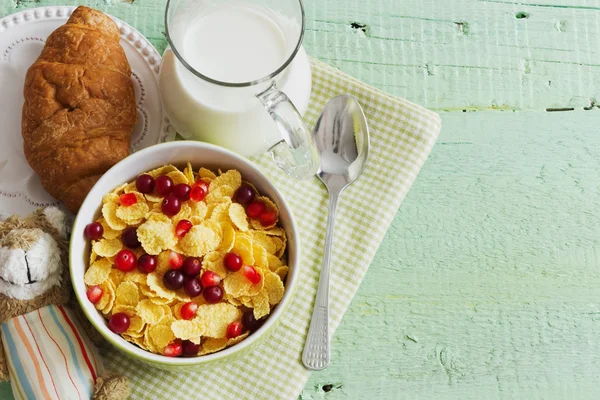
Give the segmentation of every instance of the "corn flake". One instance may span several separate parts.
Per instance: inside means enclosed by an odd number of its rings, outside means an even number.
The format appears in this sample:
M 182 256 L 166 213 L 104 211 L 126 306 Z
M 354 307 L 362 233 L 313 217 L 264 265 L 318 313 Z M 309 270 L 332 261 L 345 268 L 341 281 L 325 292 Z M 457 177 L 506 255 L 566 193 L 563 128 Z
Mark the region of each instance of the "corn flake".
M 237 203 L 232 203 L 229 208 L 229 216 L 230 220 L 234 223 L 237 228 L 242 231 L 248 231 L 249 226 L 245 210 L 243 206 Z
M 228 221 L 224 221 L 220 223 L 222 233 L 222 237 L 221 242 L 219 246 L 218 251 L 224 254 L 228 252 L 233 248 L 235 240 L 235 231 L 232 225 Z
M 210 193 L 205 198 L 207 204 L 222 203 L 227 198 L 231 199 L 234 193 L 234 189 L 228 185 L 217 186 L 214 190 L 208 192 Z
M 205 305 L 199 306 L 194 321 L 204 330 L 202 336 L 205 336 L 215 338 L 221 338 L 226 336 L 227 325 L 241 318 L 242 313 L 240 309 L 228 303 L 216 303 L 218 304 Z
M 136 311 L 137 315 L 147 324 L 151 325 L 156 324 L 164 317 L 164 310 L 161 305 L 154 304 L 153 302 L 147 299 L 141 301 L 137 304 Z
M 269 271 L 264 273 L 264 288 L 268 296 L 268 301 L 270 305 L 275 305 L 279 303 L 283 297 L 285 289 L 282 281 L 280 277 L 275 273 Z
M 130 225 L 136 225 L 142 222 L 149 210 L 149 208 L 146 202 L 143 194 L 136 192 L 131 192 L 135 194 L 137 201 L 134 205 L 126 206 L 119 205 L 116 211 L 116 216 L 122 221 Z
M 118 286 L 116 292 L 116 296 L 115 305 L 123 305 L 136 306 L 139 301 L 139 293 L 138 286 L 133 282 L 125 281 Z
M 276 269 L 275 272 L 280 278 L 283 281 L 285 278 L 288 272 L 288 268 L 289 269 L 287 266 L 283 266 Z
M 191 257 L 201 257 L 214 250 L 219 246 L 221 239 L 221 230 L 220 225 L 212 221 L 204 221 L 199 225 L 193 226 L 183 238 L 179 242 L 179 246 L 184 254 Z
M 194 320 L 177 320 L 171 323 L 171 330 L 175 337 L 184 340 L 195 338 L 204 334 L 204 332 L 201 325 Z
M 112 202 L 105 202 L 102 208 L 102 214 L 108 226 L 114 230 L 120 231 L 126 228 L 127 224 L 120 219 L 117 215 L 118 203 L 110 201 Z
M 175 170 L 175 171 L 170 172 L 166 175 L 173 180 L 173 185 L 182 184 L 180 183 L 187 184 L 194 183 L 189 181 L 188 181 L 187 177 L 180 171 L 179 170 Z
M 147 279 L 146 283 L 151 290 L 156 293 L 156 297 L 158 297 L 171 300 L 175 297 L 175 293 L 164 286 L 164 281 L 163 283 L 162 275 L 159 275 L 155 272 L 154 272 L 147 275 Z
M 120 304 L 114 306 L 111 311 L 113 316 L 114 315 L 118 313 L 124 313 L 130 317 L 132 317 L 137 314 L 136 313 L 136 309 L 134 306 L 128 305 L 120 305 Z
M 224 254 L 217 251 L 212 252 L 207 254 L 203 259 L 202 264 L 202 269 L 210 271 L 217 273 L 223 280 L 227 276 L 228 272 L 227 268 L 224 265 L 223 258 L 224 260 Z
M 157 255 L 162 251 L 174 247 L 177 242 L 174 231 L 174 227 L 169 221 L 169 223 L 161 221 L 148 220 L 137 228 L 137 233 L 138 239 L 147 253 L 153 255 Z
M 253 307 L 254 305 L 253 312 L 254 316 L 257 320 L 269 314 L 270 313 L 270 309 L 267 292 L 261 291 L 260 293 L 252 297 Z
M 176 338 L 172 331 L 170 326 L 166 324 L 155 324 L 157 325 L 152 325 L 147 328 L 148 334 L 151 341 L 155 348 L 162 352 L 162 350 Z
M 239 171 L 235 170 L 230 170 L 225 173 L 215 178 L 210 182 L 209 189 L 209 193 L 214 191 L 219 186 L 227 185 L 231 187 L 233 191 L 237 190 L 241 185 L 241 175 Z
M 110 261 L 106 259 L 100 259 L 96 261 L 89 267 L 84 276 L 84 280 L 85 284 L 92 286 L 97 285 L 104 282 L 108 277 L 112 269 L 112 265 Z

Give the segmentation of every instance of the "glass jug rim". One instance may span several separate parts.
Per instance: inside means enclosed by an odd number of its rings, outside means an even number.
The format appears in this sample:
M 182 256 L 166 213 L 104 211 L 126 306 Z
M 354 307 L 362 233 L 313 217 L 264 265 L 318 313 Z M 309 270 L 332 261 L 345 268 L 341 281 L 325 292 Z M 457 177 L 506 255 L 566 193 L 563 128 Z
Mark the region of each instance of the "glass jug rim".
M 201 73 L 192 67 L 184 58 L 178 50 L 171 38 L 169 31 L 169 7 L 174 0 L 167 0 L 165 11 L 165 28 L 167 41 L 173 52 L 177 58 L 186 68 L 190 72 L 196 76 L 208 82 L 218 85 L 228 87 L 247 87 L 256 85 L 272 79 L 286 69 L 293 60 L 299 51 L 303 41 L 305 30 L 306 17 L 303 2 L 302 0 L 297 0 L 299 4 L 301 13 L 301 29 L 299 37 L 294 49 L 284 63 L 273 72 L 263 77 L 256 80 L 244 82 L 226 82 L 211 78 Z

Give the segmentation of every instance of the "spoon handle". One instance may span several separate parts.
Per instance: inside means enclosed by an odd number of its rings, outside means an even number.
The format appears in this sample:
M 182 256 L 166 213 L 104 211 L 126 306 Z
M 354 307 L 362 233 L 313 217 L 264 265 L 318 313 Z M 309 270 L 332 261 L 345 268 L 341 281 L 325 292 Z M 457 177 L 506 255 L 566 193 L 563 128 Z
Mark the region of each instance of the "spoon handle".
M 302 357 L 302 361 L 305 367 L 310 370 L 322 370 L 328 367 L 330 363 L 329 313 L 329 290 L 331 250 L 333 238 L 334 217 L 339 196 L 339 192 L 330 192 L 328 219 L 326 233 L 326 237 L 323 261 L 315 303 L 308 334 L 305 345 Z

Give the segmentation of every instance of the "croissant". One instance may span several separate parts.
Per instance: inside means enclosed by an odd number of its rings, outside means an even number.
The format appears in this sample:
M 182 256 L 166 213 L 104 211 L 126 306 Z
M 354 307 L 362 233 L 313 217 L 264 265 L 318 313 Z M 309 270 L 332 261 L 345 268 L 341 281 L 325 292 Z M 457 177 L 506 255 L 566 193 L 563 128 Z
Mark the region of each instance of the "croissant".
M 24 104 L 22 114 L 22 133 L 25 156 L 29 164 L 40 177 L 43 187 L 54 197 L 63 202 L 70 211 L 76 213 L 88 192 L 99 178 L 111 167 L 130 153 L 130 138 L 137 122 L 136 104 L 133 84 L 130 78 L 131 69 L 123 49 L 119 43 L 119 30 L 115 23 L 106 15 L 96 10 L 80 6 L 73 13 L 66 24 L 56 29 L 48 38 L 40 56 L 27 71 L 24 87 Z

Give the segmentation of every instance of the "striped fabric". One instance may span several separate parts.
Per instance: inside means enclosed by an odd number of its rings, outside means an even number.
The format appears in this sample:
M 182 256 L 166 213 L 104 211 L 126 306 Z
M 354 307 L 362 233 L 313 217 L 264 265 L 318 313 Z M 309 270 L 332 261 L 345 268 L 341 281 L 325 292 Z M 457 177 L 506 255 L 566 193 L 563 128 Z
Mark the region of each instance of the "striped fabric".
M 1 326 L 2 341 L 7 359 L 13 394 L 16 400 L 26 399 L 31 400 L 51 399 L 72 400 L 87 400 L 91 398 L 96 377 L 103 372 L 102 363 L 96 351 L 69 310 L 61 306 L 48 306 L 27 314 L 13 318 Z

